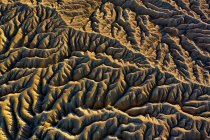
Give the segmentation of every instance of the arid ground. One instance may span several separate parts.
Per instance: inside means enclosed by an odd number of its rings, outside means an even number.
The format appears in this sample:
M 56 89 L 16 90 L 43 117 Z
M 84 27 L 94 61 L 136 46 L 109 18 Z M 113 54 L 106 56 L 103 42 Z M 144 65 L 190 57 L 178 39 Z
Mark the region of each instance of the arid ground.
M 210 0 L 0 0 L 0 140 L 122 140 L 210 140 Z

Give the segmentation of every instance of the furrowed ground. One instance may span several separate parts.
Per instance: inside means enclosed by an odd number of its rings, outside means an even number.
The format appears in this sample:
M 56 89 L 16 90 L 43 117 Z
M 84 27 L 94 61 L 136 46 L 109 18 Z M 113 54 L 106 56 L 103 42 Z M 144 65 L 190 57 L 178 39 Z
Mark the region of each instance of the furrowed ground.
M 168 139 L 175 140 L 210 140 L 210 8 L 210 0 L 56 0 L 0 0 L 0 140 L 21 140 L 25 139 L 38 140 L 52 140 L 56 139 L 69 140 L 79 139 L 108 140 L 128 139 L 137 140 L 164 140 Z

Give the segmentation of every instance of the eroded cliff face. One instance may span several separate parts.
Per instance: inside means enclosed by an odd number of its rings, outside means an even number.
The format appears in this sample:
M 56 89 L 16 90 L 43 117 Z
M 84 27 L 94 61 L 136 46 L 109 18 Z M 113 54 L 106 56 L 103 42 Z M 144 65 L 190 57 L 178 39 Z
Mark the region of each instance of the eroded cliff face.
M 110 140 L 125 139 L 140 140 L 165 139 L 189 140 L 210 139 L 210 27 L 210 0 L 205 0 L 72 0 L 0 0 L 0 140 L 12 139 L 51 140 L 55 139 L 70 140 L 79 139 Z

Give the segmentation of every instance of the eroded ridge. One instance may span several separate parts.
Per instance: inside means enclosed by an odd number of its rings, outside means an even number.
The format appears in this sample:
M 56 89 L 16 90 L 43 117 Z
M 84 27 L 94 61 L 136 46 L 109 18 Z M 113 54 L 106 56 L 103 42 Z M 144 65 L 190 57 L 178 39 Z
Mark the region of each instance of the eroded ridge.
M 177 139 L 181 140 L 196 139 L 210 139 L 210 59 L 209 55 L 210 51 L 210 21 L 209 0 L 203 0 L 123 0 L 44 0 L 2 0 L 0 4 L 0 140 L 19 139 L 46 140 L 61 139 L 71 140 L 78 139 L 105 139 L 109 140 L 122 139 L 150 140 L 155 139 Z

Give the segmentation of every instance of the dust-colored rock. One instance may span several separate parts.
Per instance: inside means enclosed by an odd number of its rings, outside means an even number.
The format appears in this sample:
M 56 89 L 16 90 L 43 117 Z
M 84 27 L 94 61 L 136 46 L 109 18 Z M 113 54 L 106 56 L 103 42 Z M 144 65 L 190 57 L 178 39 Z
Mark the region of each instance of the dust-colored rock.
M 52 140 L 56 139 L 73 140 L 77 139 L 86 140 L 116 140 L 120 139 L 131 140 L 160 140 L 172 139 L 183 140 L 197 140 L 210 139 L 210 19 L 209 0 L 203 0 L 0 0 L 0 140 L 20 140 L 29 139 L 34 140 L 41 139 Z

